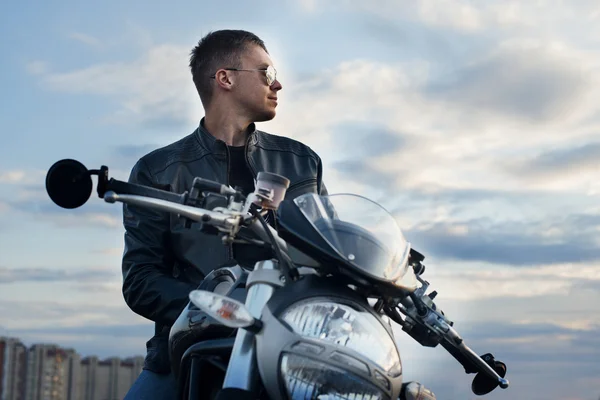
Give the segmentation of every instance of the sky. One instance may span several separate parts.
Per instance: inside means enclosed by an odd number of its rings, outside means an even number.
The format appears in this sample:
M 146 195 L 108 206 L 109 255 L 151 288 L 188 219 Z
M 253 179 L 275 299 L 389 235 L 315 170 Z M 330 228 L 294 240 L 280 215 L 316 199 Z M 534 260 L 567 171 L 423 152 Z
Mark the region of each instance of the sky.
M 554 1 L 379 0 L 372 2 L 352 0 L 213 1 L 141 2 L 78 2 L 68 0 L 49 2 L 8 2 L 1 16 L 0 107 L 0 335 L 18 336 L 27 344 L 49 342 L 75 348 L 81 355 L 118 356 L 145 354 L 145 343 L 153 334 L 153 324 L 130 311 L 122 299 L 120 266 L 123 243 L 121 208 L 92 197 L 84 207 L 69 212 L 51 203 L 44 188 L 45 171 L 57 160 L 73 157 L 92 169 L 107 165 L 113 178 L 125 180 L 138 157 L 191 133 L 204 115 L 187 66 L 190 50 L 205 33 L 222 28 L 248 29 L 265 40 L 283 86 L 275 120 L 258 124 L 260 129 L 299 140 L 313 148 L 324 161 L 324 178 L 331 193 L 351 192 L 371 198 L 390 210 L 412 246 L 426 255 L 426 278 L 439 293 L 436 301 L 477 354 L 492 353 L 507 364 L 511 387 L 478 398 L 596 400 L 600 395 L 600 119 L 600 5 L 588 0 Z M 405 379 L 422 381 L 442 399 L 473 399 L 471 379 L 443 348 L 424 348 L 399 331 Z

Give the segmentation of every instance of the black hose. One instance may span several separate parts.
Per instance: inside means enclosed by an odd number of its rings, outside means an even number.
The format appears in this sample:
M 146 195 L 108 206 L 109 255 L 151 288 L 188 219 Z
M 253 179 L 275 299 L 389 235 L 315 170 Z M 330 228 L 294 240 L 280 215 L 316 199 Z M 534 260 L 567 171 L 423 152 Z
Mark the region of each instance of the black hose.
M 271 242 L 273 248 L 279 261 L 282 272 L 288 281 L 295 281 L 299 275 L 297 269 L 292 267 L 289 259 L 285 258 L 284 257 L 278 244 L 270 230 L 268 225 L 262 216 L 256 208 L 251 207 L 250 212 L 254 216 L 259 220 Z

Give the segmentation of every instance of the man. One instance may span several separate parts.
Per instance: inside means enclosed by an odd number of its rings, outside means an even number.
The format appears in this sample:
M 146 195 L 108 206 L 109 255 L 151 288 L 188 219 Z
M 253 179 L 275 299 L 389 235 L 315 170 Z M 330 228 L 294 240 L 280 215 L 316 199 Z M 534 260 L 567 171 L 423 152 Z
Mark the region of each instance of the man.
M 202 177 L 242 188 L 246 194 L 254 190 L 254 179 L 259 171 L 275 172 L 291 180 L 285 197 L 292 198 L 308 192 L 328 194 L 322 179 L 322 163 L 318 155 L 306 145 L 291 139 L 256 130 L 255 122 L 272 120 L 276 116 L 277 94 L 282 88 L 264 42 L 251 32 L 237 30 L 223 30 L 207 34 L 192 51 L 190 65 L 193 79 L 205 111 L 205 116 L 193 133 L 174 143 L 145 155 L 133 167 L 129 181 L 181 193 L 189 189 L 195 176 Z M 173 399 L 176 388 L 168 357 L 168 336 L 171 327 L 189 301 L 189 292 L 197 288 L 203 278 L 215 268 L 236 258 L 236 248 L 225 247 L 218 237 L 185 228 L 176 216 L 124 204 L 125 248 L 122 265 L 124 300 L 135 313 L 155 322 L 155 335 L 148 341 L 144 369 L 124 399 Z M 403 398 L 435 399 L 420 384 L 404 385 Z
M 318 155 L 307 146 L 297 141 L 256 130 L 255 123 L 272 119 L 276 116 L 277 96 L 282 87 L 264 42 L 254 34 L 239 30 L 224 30 L 208 33 L 192 51 L 189 65 L 205 114 L 196 130 L 180 140 L 143 156 L 132 169 L 129 181 L 181 193 L 190 189 L 193 179 L 198 176 L 242 188 L 246 194 L 254 190 L 254 179 L 259 171 L 273 172 L 285 176 L 291 181 L 287 196 L 294 197 L 307 192 L 327 193 L 322 180 L 322 163 Z M 143 371 L 127 395 L 126 399 L 150 398 L 155 399 L 171 399 L 175 391 L 175 383 L 170 369 L 167 346 L 170 328 L 189 301 L 188 293 L 197 288 L 204 277 L 217 267 L 235 258 L 236 248 L 227 247 L 216 237 L 185 228 L 176 216 L 137 207 L 124 205 L 125 248 L 122 265 L 124 298 L 129 307 L 138 314 L 155 322 L 155 335 L 147 343 L 147 354 Z

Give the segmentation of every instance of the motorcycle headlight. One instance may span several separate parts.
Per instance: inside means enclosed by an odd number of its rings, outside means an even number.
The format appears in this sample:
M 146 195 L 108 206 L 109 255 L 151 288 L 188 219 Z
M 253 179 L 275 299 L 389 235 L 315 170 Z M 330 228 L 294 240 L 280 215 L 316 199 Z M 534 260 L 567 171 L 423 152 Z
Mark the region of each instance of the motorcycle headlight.
M 330 342 L 350 349 L 380 366 L 388 374 L 393 377 L 401 375 L 400 358 L 395 343 L 381 323 L 374 315 L 358 308 L 321 299 L 312 299 L 294 304 L 284 312 L 280 318 L 290 326 L 294 332 L 304 337 L 308 337 Z
M 298 355 L 284 353 L 282 358 L 281 369 L 287 393 L 291 399 L 344 400 L 348 399 L 363 400 L 381 400 L 390 398 L 384 392 L 367 381 L 363 380 L 341 368 L 335 367 L 329 364 Z
M 263 314 L 266 330 L 258 344 L 259 368 L 267 386 L 276 379 L 289 399 L 352 399 L 361 400 L 390 399 L 397 391 L 402 381 L 400 356 L 392 336 L 373 313 L 359 305 L 348 302 L 339 302 L 330 298 L 315 297 L 289 305 L 276 319 Z M 273 364 L 277 365 L 277 370 L 273 372 Z

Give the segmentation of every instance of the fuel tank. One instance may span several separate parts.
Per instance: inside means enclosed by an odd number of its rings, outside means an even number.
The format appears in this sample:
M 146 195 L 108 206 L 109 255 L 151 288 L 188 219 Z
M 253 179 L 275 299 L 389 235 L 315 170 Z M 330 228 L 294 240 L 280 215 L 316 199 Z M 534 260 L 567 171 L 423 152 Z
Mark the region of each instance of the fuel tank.
M 169 354 L 172 371 L 177 379 L 179 375 L 181 359 L 186 350 L 192 345 L 201 341 L 212 339 L 231 337 L 236 334 L 236 329 L 227 327 L 205 313 L 189 302 L 171 328 L 169 336 Z M 226 295 L 244 303 L 246 299 L 245 283 L 248 272 L 237 265 L 222 267 L 215 270 L 205 277 L 198 289 Z

